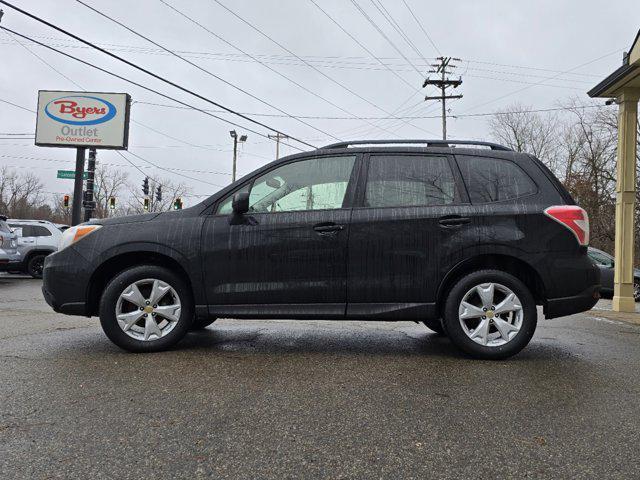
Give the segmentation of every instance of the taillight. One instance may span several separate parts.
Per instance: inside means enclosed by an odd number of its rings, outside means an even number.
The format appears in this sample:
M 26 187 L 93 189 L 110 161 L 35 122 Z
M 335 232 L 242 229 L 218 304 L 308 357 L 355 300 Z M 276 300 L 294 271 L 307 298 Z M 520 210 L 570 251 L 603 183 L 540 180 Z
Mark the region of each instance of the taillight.
M 551 218 L 564 226 L 574 233 L 580 245 L 585 246 L 589 245 L 589 221 L 587 212 L 580 207 L 573 205 L 563 205 L 559 206 L 551 206 L 544 210 L 545 215 Z

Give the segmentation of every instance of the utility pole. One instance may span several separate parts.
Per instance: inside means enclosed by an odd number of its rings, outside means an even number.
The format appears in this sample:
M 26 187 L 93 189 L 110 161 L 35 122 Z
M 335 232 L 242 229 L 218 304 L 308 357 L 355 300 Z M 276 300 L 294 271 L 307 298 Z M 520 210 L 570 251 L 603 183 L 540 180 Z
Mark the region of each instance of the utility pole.
M 244 142 L 248 139 L 247 135 L 242 135 L 238 136 L 237 132 L 235 130 L 231 130 L 230 135 L 233 139 L 234 143 L 233 150 L 233 155 L 232 178 L 232 183 L 236 181 L 237 159 L 237 148 L 238 142 Z
M 440 100 L 442 105 L 442 122 L 443 140 L 447 140 L 446 114 L 447 116 L 446 103 L 446 99 L 458 99 L 463 97 L 463 95 L 446 95 L 446 89 L 450 87 L 456 88 L 463 83 L 461 78 L 454 80 L 449 79 L 448 76 L 451 72 L 451 69 L 456 68 L 456 65 L 451 63 L 453 61 L 461 61 L 457 58 L 447 57 L 437 57 L 439 63 L 431 64 L 432 69 L 428 72 L 439 74 L 434 80 L 427 77 L 423 85 L 423 89 L 429 85 L 433 85 L 440 89 L 442 95 L 438 96 L 426 96 L 424 101 L 433 100 Z
M 97 153 L 95 148 L 90 148 L 88 156 L 87 173 L 86 194 L 84 204 L 85 209 L 84 220 L 86 222 L 90 220 L 92 216 L 96 205 L 95 202 L 95 175 L 96 157 Z
M 86 147 L 77 147 L 76 152 L 76 160 L 74 184 L 74 188 L 72 208 L 72 217 L 71 221 L 72 227 L 81 223 L 82 211 L 83 180 Z
M 275 135 L 268 134 L 268 138 L 276 141 L 276 160 L 279 159 L 279 149 L 280 141 L 289 138 L 287 135 L 282 134 L 279 132 Z

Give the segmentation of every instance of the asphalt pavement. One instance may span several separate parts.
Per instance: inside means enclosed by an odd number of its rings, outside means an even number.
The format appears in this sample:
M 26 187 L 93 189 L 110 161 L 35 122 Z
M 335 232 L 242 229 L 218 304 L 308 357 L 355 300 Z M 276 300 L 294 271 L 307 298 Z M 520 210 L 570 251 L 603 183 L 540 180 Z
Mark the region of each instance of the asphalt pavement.
M 531 478 L 640 479 L 640 327 L 600 317 L 596 312 L 540 322 L 530 346 L 513 359 L 498 362 L 471 360 L 456 352 L 447 339 L 411 322 L 252 321 L 220 320 L 202 332 L 189 334 L 176 350 L 155 354 L 129 354 L 118 349 L 103 335 L 97 320 L 54 314 L 42 300 L 39 281 L 23 277 L 0 275 L 0 477 L 4 479 L 144 478 L 321 479 Z

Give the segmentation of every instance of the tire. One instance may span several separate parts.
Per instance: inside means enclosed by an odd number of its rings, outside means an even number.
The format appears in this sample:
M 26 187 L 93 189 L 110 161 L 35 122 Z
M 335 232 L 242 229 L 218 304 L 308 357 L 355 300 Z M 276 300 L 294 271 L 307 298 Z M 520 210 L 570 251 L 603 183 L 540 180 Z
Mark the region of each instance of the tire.
M 216 321 L 215 317 L 214 319 L 194 319 L 192 324 L 189 331 L 193 331 L 200 330 L 204 329 Z
M 422 322 L 425 326 L 433 331 L 439 335 L 446 335 L 446 333 L 442 324 L 442 320 L 438 318 L 434 319 L 427 319 L 422 321 Z
M 163 267 L 152 265 L 143 265 L 128 269 L 115 276 L 107 285 L 101 298 L 99 308 L 100 322 L 104 332 L 111 341 L 121 348 L 133 352 L 154 352 L 166 350 L 179 342 L 191 328 L 194 318 L 194 303 L 191 291 L 184 280 L 172 271 Z M 141 317 L 125 332 L 124 324 L 130 319 L 133 323 L 136 318 L 137 313 Z M 158 293 L 155 297 L 160 299 L 156 305 L 150 304 L 157 286 Z M 116 315 L 116 308 L 121 312 L 122 326 Z M 131 288 L 135 283 L 139 296 L 134 295 Z
M 633 286 L 634 292 L 634 299 L 636 302 L 640 302 L 640 279 L 636 278 L 635 277 Z
M 450 291 L 445 303 L 443 323 L 448 336 L 454 345 L 466 354 L 479 359 L 505 359 L 518 353 L 528 344 L 534 333 L 537 323 L 537 312 L 534 298 L 529 290 L 519 279 L 508 273 L 497 270 L 481 270 L 469 274 L 460 279 Z M 486 314 L 482 305 L 496 302 L 488 307 Z M 481 291 L 485 300 L 492 298 L 489 303 L 479 296 Z M 467 303 L 463 306 L 461 302 L 466 299 Z M 510 304 L 507 297 L 513 299 Z
M 34 278 L 40 279 L 43 275 L 44 260 L 47 255 L 41 254 L 36 254 L 29 258 L 27 265 L 27 273 Z

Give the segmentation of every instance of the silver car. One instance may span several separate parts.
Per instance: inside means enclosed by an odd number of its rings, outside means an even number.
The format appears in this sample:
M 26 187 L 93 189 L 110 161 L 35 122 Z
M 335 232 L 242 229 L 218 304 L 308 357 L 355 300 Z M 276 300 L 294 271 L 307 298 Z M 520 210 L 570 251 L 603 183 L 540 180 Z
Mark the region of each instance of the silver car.
M 25 220 L 9 219 L 7 222 L 9 226 L 17 235 L 18 252 L 20 253 L 20 260 L 10 263 L 6 270 L 14 272 L 23 272 L 28 274 L 35 278 L 42 278 L 42 274 L 45 256 L 57 251 L 59 241 L 62 234 L 59 228 L 50 222 L 41 220 Z
M 0 216 L 0 271 L 5 271 L 9 265 L 20 261 L 20 255 L 17 250 L 17 237 L 6 222 L 7 218 L 3 216 Z

